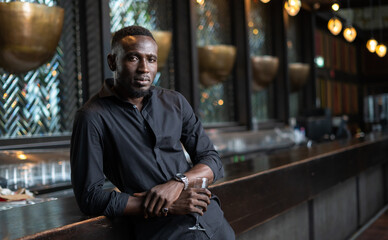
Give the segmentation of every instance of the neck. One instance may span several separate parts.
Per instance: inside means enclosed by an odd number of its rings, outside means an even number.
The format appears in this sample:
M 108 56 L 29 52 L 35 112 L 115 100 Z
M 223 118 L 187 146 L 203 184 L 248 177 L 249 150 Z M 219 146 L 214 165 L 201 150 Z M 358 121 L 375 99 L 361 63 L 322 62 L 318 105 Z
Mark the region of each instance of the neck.
M 125 101 L 127 101 L 134 105 L 141 111 L 143 104 L 144 96 L 138 97 L 132 97 L 126 92 L 121 89 L 123 88 L 118 88 L 114 86 L 113 88 L 112 86 L 112 92 L 119 98 Z
M 140 112 L 142 109 L 143 105 L 143 101 L 144 97 L 139 97 L 141 98 L 127 98 L 128 101 L 132 104 L 136 105 L 137 108 Z

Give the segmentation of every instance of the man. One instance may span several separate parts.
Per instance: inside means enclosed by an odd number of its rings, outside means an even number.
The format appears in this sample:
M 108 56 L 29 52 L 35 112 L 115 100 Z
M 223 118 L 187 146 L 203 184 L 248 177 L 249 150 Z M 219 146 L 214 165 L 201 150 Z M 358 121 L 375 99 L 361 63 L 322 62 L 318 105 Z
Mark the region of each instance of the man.
M 193 112 L 191 107 L 182 95 L 174 91 L 151 86 L 157 71 L 157 45 L 152 35 L 148 30 L 138 26 L 131 26 L 121 29 L 113 35 L 111 46 L 112 50 L 108 57 L 109 68 L 114 72 L 114 79 L 107 79 L 100 92 L 89 100 L 76 114 L 71 143 L 71 156 L 72 182 L 76 198 L 81 210 L 86 214 L 93 215 L 103 214 L 107 216 L 116 216 L 127 215 L 131 217 L 135 239 L 215 239 L 226 240 L 235 238 L 233 231 L 223 216 L 218 200 L 206 189 L 189 188 L 190 183 L 197 177 L 207 177 L 210 184 L 223 176 L 223 168 L 218 154 L 204 131 L 200 122 Z M 120 191 L 104 192 L 102 188 L 106 176 Z M 195 224 L 194 212 L 200 214 L 199 223 L 207 231 L 193 231 L 187 229 Z M 190 155 L 193 167 L 186 160 L 182 144 Z

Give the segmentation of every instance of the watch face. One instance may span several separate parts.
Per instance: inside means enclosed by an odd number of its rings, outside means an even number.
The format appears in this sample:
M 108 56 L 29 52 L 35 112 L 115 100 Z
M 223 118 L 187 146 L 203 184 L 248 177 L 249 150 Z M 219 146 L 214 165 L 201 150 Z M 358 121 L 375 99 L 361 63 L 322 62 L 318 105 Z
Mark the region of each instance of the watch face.
M 180 173 L 178 173 L 177 172 L 176 177 L 181 179 L 185 177 L 186 176 Z

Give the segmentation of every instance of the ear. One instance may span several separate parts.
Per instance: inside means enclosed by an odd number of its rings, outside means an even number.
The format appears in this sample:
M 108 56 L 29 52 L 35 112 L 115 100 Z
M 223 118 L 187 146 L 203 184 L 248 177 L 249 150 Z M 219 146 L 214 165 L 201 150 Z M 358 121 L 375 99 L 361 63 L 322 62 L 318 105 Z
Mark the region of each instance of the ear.
M 114 54 L 108 54 L 107 59 L 107 60 L 109 67 L 112 71 L 116 71 L 116 55 Z

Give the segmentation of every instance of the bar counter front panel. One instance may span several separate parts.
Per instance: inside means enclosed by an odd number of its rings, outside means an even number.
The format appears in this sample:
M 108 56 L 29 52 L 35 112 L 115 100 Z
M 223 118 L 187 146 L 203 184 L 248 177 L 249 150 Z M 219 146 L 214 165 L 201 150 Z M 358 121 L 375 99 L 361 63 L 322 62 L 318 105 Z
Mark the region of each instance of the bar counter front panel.
M 220 197 L 225 216 L 232 226 L 237 235 L 247 231 L 302 203 L 312 199 L 320 193 L 374 166 L 378 166 L 386 163 L 388 158 L 388 136 L 372 134 L 363 139 L 340 140 L 332 142 L 317 144 L 310 147 L 301 146 L 267 153 L 262 152 L 245 155 L 240 154 L 222 159 L 225 169 L 225 177 L 210 187 L 211 191 Z M 93 237 L 93 239 L 117 239 L 129 233 L 125 223 L 125 218 L 109 219 L 105 217 L 91 217 L 85 216 L 78 210 L 74 197 L 60 197 L 56 200 L 0 211 L 0 238 L 5 239 L 83 239 Z M 53 151 L 66 159 L 69 149 L 51 150 Z M 63 161 L 62 165 L 67 166 Z

